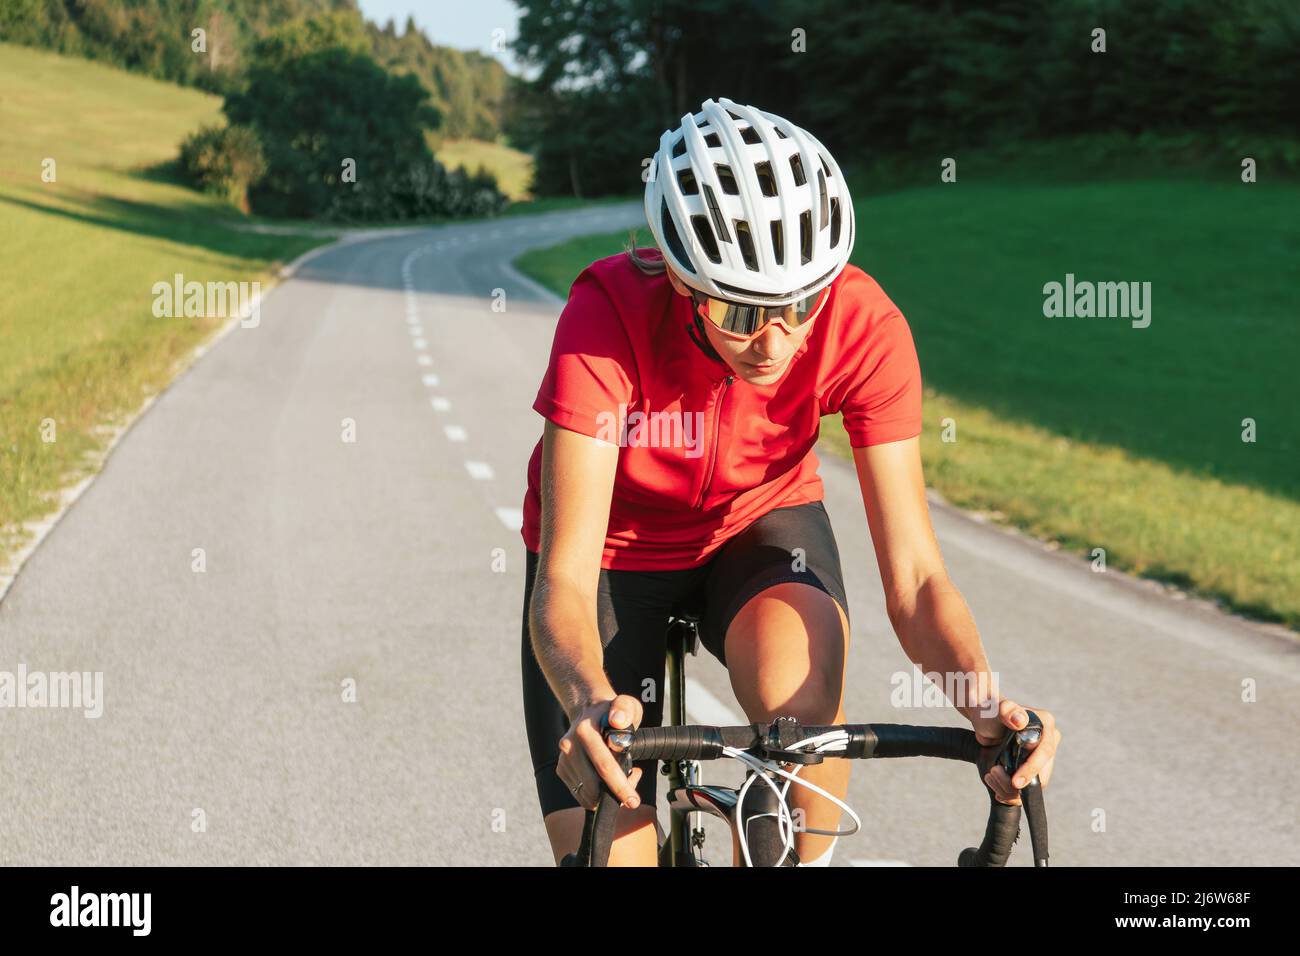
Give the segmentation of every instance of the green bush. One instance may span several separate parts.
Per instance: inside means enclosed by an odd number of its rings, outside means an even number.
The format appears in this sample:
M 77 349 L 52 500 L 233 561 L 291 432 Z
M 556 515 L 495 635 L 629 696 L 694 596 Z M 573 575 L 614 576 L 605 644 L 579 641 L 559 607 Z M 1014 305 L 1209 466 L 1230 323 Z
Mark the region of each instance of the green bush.
M 504 208 L 508 199 L 498 190 L 495 178 L 483 169 L 472 175 L 463 168 L 449 170 L 435 160 L 413 162 L 381 178 L 365 180 L 339 188 L 327 213 L 327 218 L 345 221 L 394 221 L 429 218 L 485 217 L 495 215 Z
M 266 171 L 266 164 L 260 144 L 254 131 L 246 126 L 234 125 L 225 127 L 212 126 L 204 127 L 189 136 L 181 145 L 180 164 L 185 174 L 193 184 L 207 192 L 219 195 L 245 212 L 249 211 L 248 190 Z

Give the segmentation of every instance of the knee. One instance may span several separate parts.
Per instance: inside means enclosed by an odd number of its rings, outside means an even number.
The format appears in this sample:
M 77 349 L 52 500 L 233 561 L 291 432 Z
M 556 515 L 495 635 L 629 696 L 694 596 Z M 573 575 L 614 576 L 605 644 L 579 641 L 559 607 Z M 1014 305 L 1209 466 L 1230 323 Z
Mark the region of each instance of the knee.
M 808 724 L 833 724 L 840 713 L 843 687 L 842 674 L 829 668 L 814 667 L 796 684 L 761 682 L 746 708 L 749 719 L 766 723 L 779 716 L 791 717 Z

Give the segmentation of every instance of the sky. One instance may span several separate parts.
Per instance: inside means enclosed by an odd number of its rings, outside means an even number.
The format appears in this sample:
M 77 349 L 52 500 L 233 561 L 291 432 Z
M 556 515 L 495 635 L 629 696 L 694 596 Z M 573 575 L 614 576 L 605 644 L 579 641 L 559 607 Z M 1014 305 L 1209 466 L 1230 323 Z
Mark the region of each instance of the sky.
M 365 17 L 381 26 L 391 17 L 395 21 L 400 32 L 409 14 L 413 15 L 417 24 L 434 44 L 462 49 L 472 49 L 497 57 L 511 73 L 519 73 L 520 68 L 510 53 L 495 51 L 491 48 L 495 31 L 502 31 L 506 41 L 514 39 L 519 12 L 512 0 L 359 0 L 359 5 Z

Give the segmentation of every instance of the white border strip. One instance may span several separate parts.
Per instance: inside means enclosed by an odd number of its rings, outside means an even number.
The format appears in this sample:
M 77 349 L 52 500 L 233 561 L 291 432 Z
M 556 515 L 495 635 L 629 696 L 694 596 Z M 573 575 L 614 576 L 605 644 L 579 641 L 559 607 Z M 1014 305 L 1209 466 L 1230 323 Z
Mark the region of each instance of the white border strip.
M 40 518 L 24 523 L 17 533 L 27 539 L 6 561 L 0 569 L 0 604 L 4 600 L 26 563 L 76 502 L 102 472 L 117 445 L 159 398 L 183 378 L 199 359 L 234 330 L 251 310 L 241 310 L 241 314 L 232 315 L 213 335 L 196 346 L 189 357 L 162 389 L 150 396 L 115 429 L 108 443 L 91 464 L 92 471 L 73 486 L 59 491 L 55 507 Z M 307 251 L 265 279 L 271 285 L 253 304 L 252 309 L 259 309 L 267 297 L 280 286 L 280 279 L 290 279 L 302 265 L 325 252 L 349 241 L 342 238 Z

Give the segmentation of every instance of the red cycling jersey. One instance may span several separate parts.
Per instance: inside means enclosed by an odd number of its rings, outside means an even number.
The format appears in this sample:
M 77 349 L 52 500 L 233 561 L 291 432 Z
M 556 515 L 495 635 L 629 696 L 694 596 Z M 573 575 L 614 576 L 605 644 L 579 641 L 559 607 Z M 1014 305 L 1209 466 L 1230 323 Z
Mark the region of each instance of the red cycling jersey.
M 814 449 L 822 416 L 840 412 L 852 446 L 861 447 L 916 437 L 921 431 L 921 374 L 907 321 L 874 280 L 853 265 L 846 266 L 830 287 L 829 297 L 780 379 L 766 387 L 748 384 L 694 341 L 692 300 L 675 293 L 666 275 L 645 275 L 624 253 L 594 262 L 575 280 L 557 326 L 548 368 L 533 407 L 556 425 L 621 446 L 601 567 L 616 570 L 673 570 L 699 566 L 730 538 L 774 508 L 821 500 L 824 493 Z M 521 534 L 529 551 L 540 549 L 540 480 L 542 443 L 540 439 L 530 460 Z

